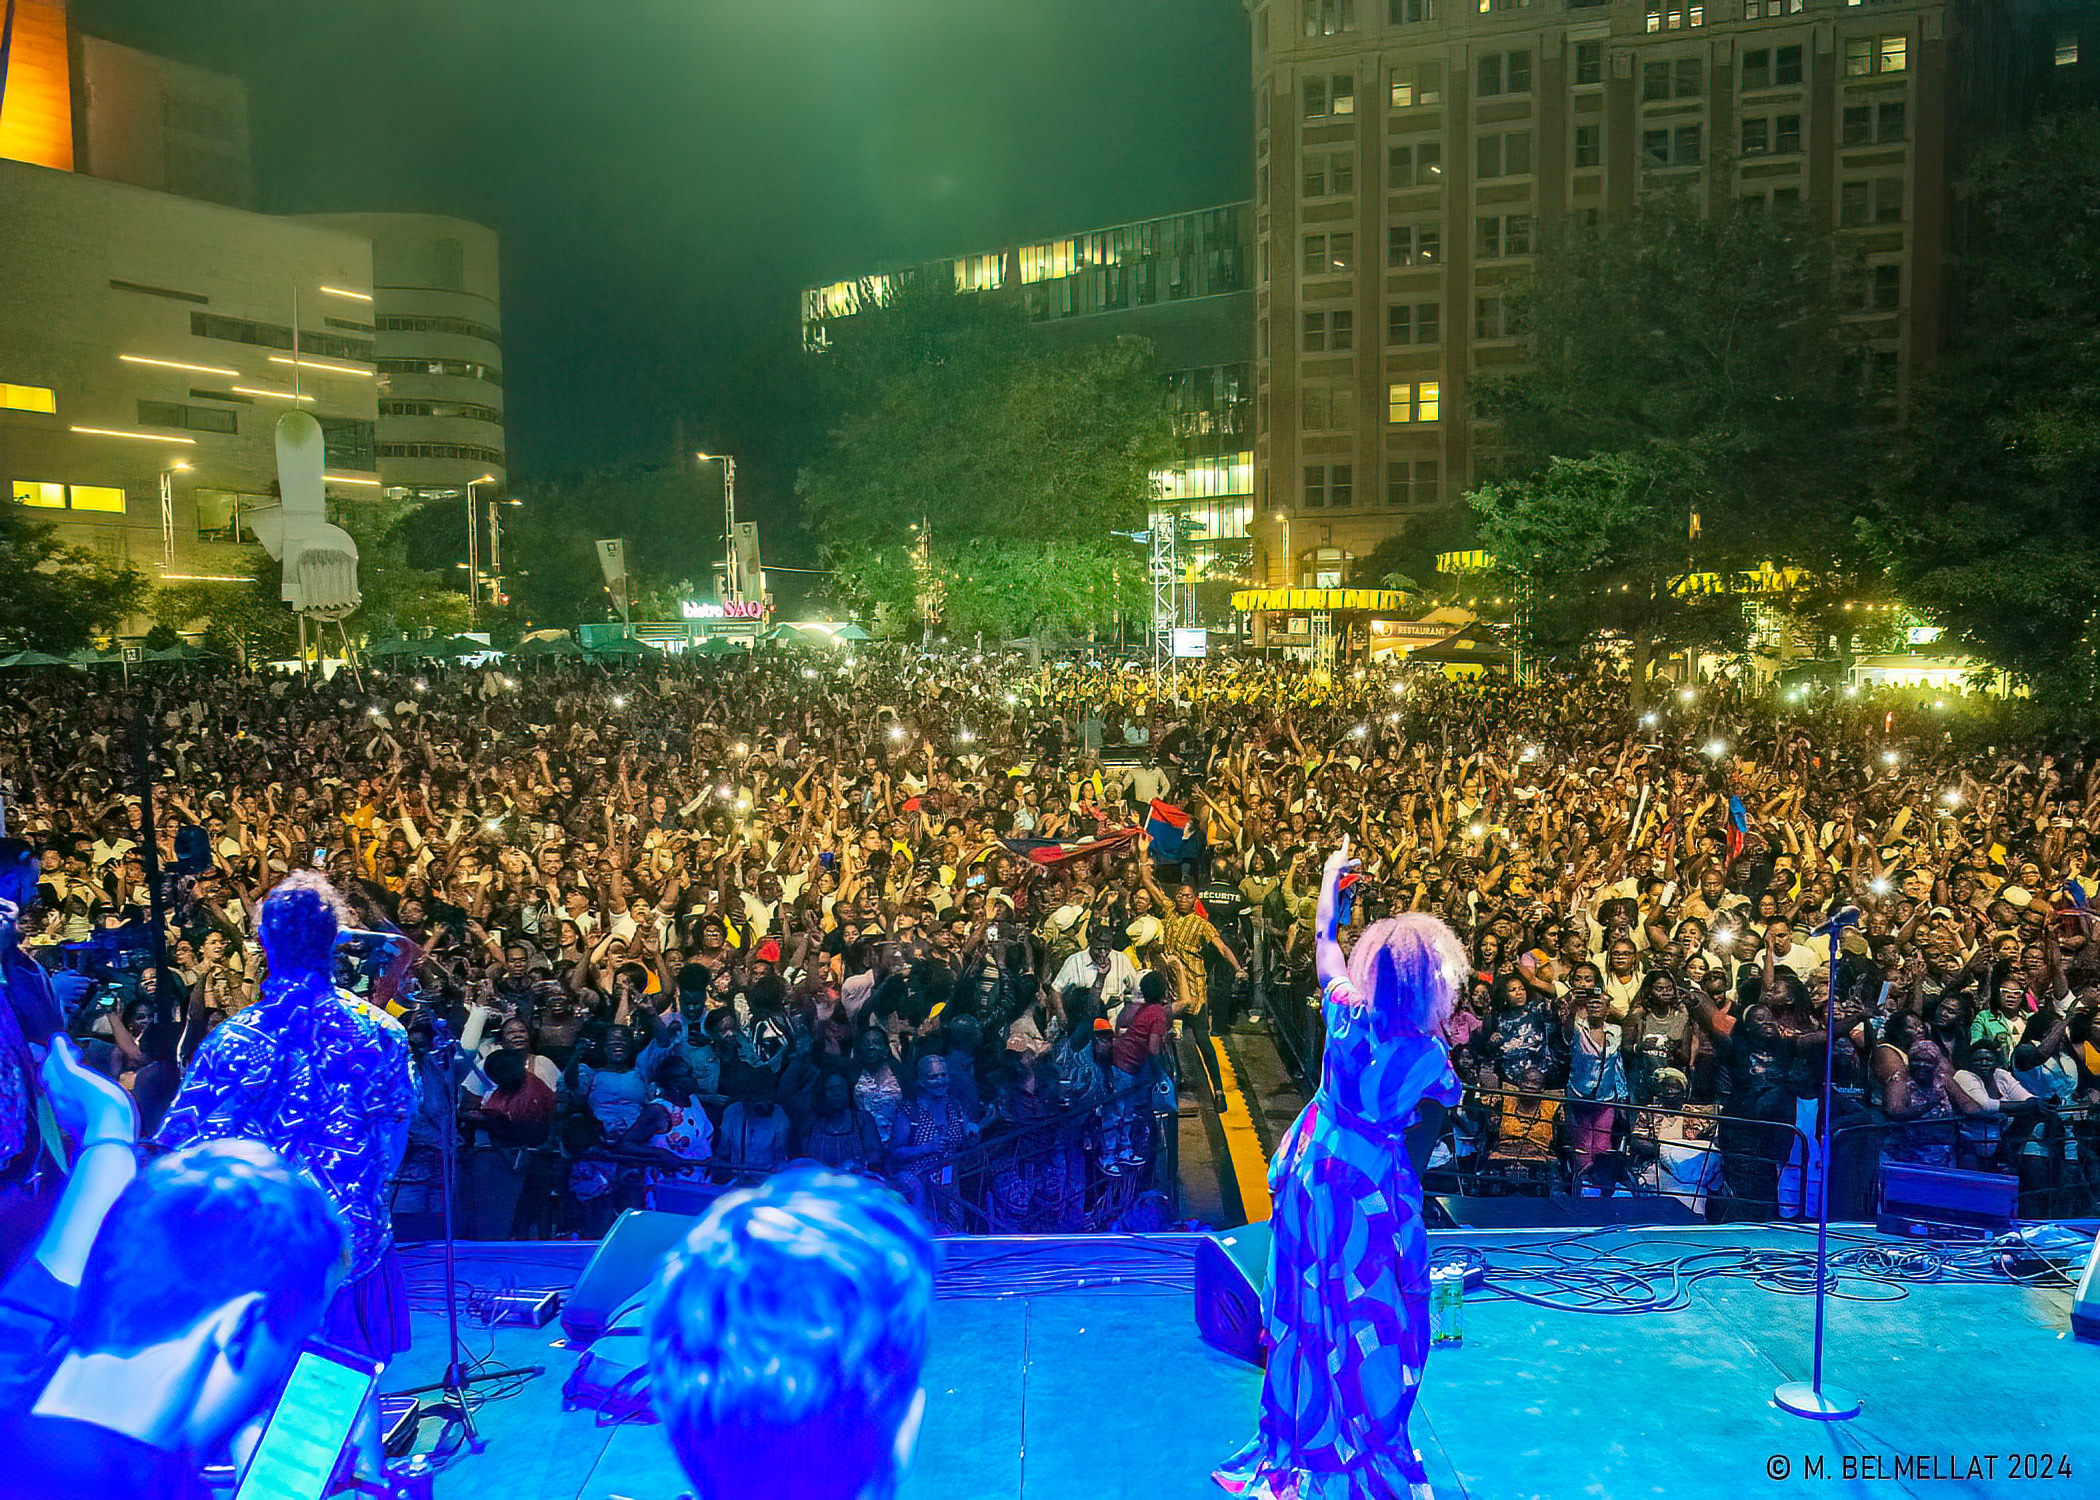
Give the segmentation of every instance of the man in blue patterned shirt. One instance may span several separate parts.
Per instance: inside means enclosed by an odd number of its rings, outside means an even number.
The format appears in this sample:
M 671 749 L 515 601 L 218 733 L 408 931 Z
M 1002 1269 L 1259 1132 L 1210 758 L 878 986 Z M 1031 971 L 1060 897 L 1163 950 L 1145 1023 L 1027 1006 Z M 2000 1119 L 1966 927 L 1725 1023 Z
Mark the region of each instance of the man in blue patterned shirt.
M 390 1200 L 416 1098 L 406 1039 L 398 1023 L 381 1011 L 338 991 L 332 975 L 343 913 L 334 891 L 320 876 L 301 871 L 280 882 L 261 906 L 257 929 L 269 965 L 260 1000 L 215 1029 L 203 1042 L 156 1139 L 169 1150 L 216 1138 L 244 1138 L 265 1144 L 313 1179 L 336 1207 L 351 1232 L 346 1279 L 330 1308 L 321 1336 L 384 1363 L 409 1344 L 408 1313 L 401 1269 L 392 1249 Z

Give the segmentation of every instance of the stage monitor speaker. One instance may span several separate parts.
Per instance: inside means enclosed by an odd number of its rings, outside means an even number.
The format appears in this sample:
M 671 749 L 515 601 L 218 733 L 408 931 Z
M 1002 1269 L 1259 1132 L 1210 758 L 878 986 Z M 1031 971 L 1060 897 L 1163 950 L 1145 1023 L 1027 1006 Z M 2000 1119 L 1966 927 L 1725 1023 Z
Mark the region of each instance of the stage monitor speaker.
M 2017 1215 L 2018 1181 L 2012 1176 L 1892 1162 L 1884 1164 L 1877 1227 L 1882 1233 L 1914 1238 L 1943 1237 L 1981 1238 L 2010 1227 Z
M 1266 1221 L 1215 1233 L 1197 1242 L 1194 1269 L 1195 1316 L 1201 1337 L 1216 1349 L 1256 1365 L 1264 1364 L 1266 1354 L 1262 1294 L 1269 1267 L 1272 1229 Z
M 2100 1239 L 2095 1244 L 2075 1291 L 2071 1311 L 2071 1324 L 2075 1335 L 2082 1340 L 2100 1342 Z
M 587 1346 L 607 1331 L 617 1311 L 650 1284 L 663 1258 L 696 1222 L 692 1215 L 633 1210 L 621 1213 L 600 1243 L 561 1309 L 561 1322 L 568 1342 L 575 1347 Z

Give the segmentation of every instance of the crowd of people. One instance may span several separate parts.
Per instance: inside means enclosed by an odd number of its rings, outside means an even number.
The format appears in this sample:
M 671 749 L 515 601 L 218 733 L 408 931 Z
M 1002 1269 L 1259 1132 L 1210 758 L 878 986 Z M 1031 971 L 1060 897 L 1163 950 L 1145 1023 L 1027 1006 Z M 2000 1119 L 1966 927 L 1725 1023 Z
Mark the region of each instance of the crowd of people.
M 620 1208 L 710 1191 L 799 1159 L 885 1178 L 949 1228 L 1063 1228 L 1095 1223 L 1104 1190 L 1158 1185 L 1156 1122 L 1175 1100 L 1174 1036 L 1216 1084 L 1216 1033 L 1267 1015 L 1305 1030 L 1319 866 L 1346 835 L 1362 862 L 1352 921 L 1413 909 L 1441 916 L 1466 944 L 1477 972 L 1446 1033 L 1470 1097 L 1444 1153 L 1479 1181 L 1604 1192 L 1643 1185 L 1753 1215 L 1798 1211 L 1819 1167 L 1807 1145 L 1824 1074 L 1824 1006 L 1836 997 L 1838 1124 L 1860 1123 L 1876 1154 L 2077 1179 L 2084 1110 L 2100 1100 L 2100 960 L 2088 918 L 2100 761 L 2075 744 L 1957 747 L 1930 712 L 1835 697 L 1782 714 L 1709 683 L 1638 710 L 1610 665 L 1525 686 L 1449 682 L 1435 672 L 1239 661 L 1186 670 L 1170 695 L 1138 668 L 864 648 L 852 657 L 786 652 L 618 669 L 553 665 L 313 678 L 189 672 L 118 689 L 76 674 L 20 676 L 0 687 L 8 826 L 40 863 L 18 925 L 24 952 L 54 971 L 88 1059 L 124 1083 L 154 1130 L 204 1036 L 258 997 L 257 907 L 291 870 L 319 868 L 352 910 L 345 980 L 405 1025 L 419 1089 L 395 1214 L 432 1214 L 453 1140 L 474 1235 L 598 1234 Z M 152 804 L 170 967 L 147 961 L 152 899 L 133 757 L 141 717 L 154 741 Z M 1852 905 L 1835 964 L 1817 927 Z

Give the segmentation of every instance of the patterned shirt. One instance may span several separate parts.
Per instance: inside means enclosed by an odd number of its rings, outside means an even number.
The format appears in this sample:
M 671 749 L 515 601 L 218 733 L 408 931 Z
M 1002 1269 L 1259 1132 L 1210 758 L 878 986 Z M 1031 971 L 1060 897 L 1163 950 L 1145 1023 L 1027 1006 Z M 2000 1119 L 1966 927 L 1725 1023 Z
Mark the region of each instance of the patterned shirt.
M 319 979 L 301 977 L 277 987 L 266 983 L 264 997 L 207 1035 L 156 1138 L 168 1150 L 220 1138 L 250 1139 L 268 1146 L 313 1178 L 341 1213 L 351 1234 L 350 1280 L 374 1270 L 391 1243 L 390 1198 L 417 1098 L 405 1037 L 397 1021 Z

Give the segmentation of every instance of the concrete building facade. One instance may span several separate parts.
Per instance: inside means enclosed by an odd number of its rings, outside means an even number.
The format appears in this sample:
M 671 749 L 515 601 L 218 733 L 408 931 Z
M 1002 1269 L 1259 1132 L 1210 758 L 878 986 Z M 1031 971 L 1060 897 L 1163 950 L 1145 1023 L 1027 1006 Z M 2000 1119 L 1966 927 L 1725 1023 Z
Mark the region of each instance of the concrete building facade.
M 16 0 L 0 101 L 0 499 L 31 508 L 60 528 L 61 537 L 171 580 L 244 576 L 256 555 L 244 518 L 275 484 L 274 417 L 295 405 L 317 415 L 326 436 L 330 499 L 346 503 L 461 495 L 469 482 L 493 479 L 480 493 L 493 500 L 505 487 L 498 248 L 493 231 L 454 217 L 379 213 L 285 218 L 255 214 L 245 89 L 237 80 L 70 31 L 64 0 Z
M 373 277 L 370 321 L 374 330 L 379 394 L 376 456 L 386 491 L 391 498 L 426 499 L 459 496 L 467 483 L 493 475 L 497 494 L 506 481 L 498 240 L 493 231 L 465 220 L 435 215 L 368 213 L 303 216 L 299 222 L 366 238 L 372 246 Z
M 371 285 L 371 245 L 362 237 L 18 162 L 0 163 L 0 369 L 0 479 L 6 499 L 60 525 L 62 538 L 166 578 L 243 576 L 253 552 L 243 513 L 269 497 L 276 475 L 274 421 L 295 405 L 316 415 L 327 434 L 331 495 L 349 502 L 375 494 L 380 480 L 371 455 L 377 416 L 371 333 L 344 327 L 337 311 L 357 306 L 324 289 L 363 290 Z

